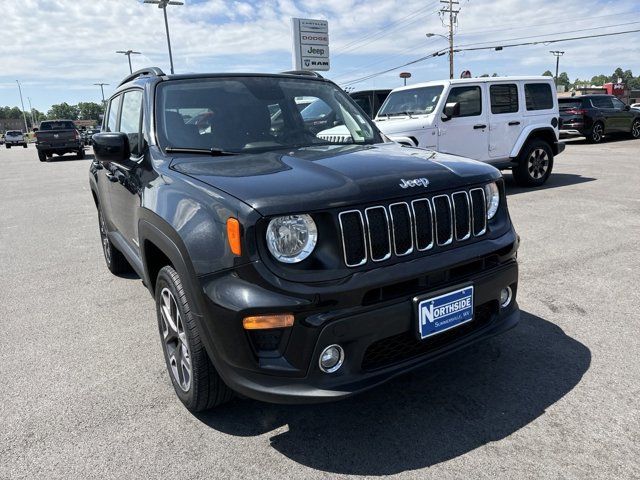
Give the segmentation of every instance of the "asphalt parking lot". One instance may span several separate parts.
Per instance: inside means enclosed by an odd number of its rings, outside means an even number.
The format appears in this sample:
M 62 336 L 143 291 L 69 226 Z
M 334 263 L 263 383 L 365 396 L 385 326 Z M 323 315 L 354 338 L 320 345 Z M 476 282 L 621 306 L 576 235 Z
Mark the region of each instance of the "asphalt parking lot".
M 506 173 L 511 214 L 521 239 L 519 301 L 523 313 L 520 325 L 512 331 L 347 401 L 315 406 L 278 406 L 240 399 L 202 416 L 191 415 L 174 396 L 162 357 L 152 298 L 137 278 L 116 278 L 106 270 L 100 246 L 96 213 L 88 187 L 89 150 L 85 161 L 68 155 L 50 163 L 39 163 L 35 148 L 0 149 L 0 403 L 0 478 L 318 478 L 399 474 L 403 478 L 640 478 L 640 259 L 640 141 L 620 140 L 594 146 L 571 140 L 565 152 L 556 159 L 555 172 L 545 187 L 535 190 L 518 189 Z

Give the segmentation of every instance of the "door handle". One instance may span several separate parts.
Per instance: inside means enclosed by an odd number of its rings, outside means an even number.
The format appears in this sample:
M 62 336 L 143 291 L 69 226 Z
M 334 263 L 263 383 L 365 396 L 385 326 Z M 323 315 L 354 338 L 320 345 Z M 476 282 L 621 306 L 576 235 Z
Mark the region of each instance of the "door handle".
M 513 126 L 520 125 L 520 121 L 512 121 L 508 123 L 509 126 Z
M 487 128 L 485 124 L 478 124 L 473 126 L 474 129 L 485 129 Z

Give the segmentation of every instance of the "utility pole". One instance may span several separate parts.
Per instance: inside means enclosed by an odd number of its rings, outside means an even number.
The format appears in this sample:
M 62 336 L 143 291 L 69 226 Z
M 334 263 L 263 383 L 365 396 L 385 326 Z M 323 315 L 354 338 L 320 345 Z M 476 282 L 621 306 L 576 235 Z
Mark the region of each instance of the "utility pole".
M 28 133 L 29 129 L 28 128 L 25 111 L 24 110 L 24 106 L 20 82 L 16 80 L 19 90 L 20 97 L 22 109 L 23 118 L 25 127 L 25 133 Z
M 556 89 L 558 85 L 559 67 L 559 60 L 561 56 L 566 52 L 562 51 L 550 51 L 551 55 L 552 53 L 556 58 L 556 64 L 555 81 Z
M 32 130 L 37 120 L 38 119 L 34 118 L 34 111 L 31 102 L 30 97 L 27 97 L 30 108 L 31 120 L 32 126 Z
M 460 11 L 460 9 L 453 9 L 454 5 L 459 5 L 459 1 L 449 0 L 440 0 L 440 3 L 444 4 L 444 6 L 440 11 L 443 18 L 448 14 L 449 20 L 449 33 L 448 37 L 449 43 L 449 59 L 450 79 L 454 79 L 454 27 L 457 22 L 457 15 Z

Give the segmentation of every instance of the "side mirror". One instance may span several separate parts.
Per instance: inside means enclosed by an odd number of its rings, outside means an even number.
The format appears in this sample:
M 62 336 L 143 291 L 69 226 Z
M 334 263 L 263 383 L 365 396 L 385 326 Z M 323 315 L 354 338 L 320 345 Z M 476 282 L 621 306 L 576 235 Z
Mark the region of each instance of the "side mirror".
M 625 111 L 630 111 L 631 107 L 629 105 L 625 105 L 623 109 Z
M 130 156 L 130 149 L 128 137 L 126 133 L 118 132 L 109 132 L 107 133 L 100 133 L 94 134 L 92 138 L 93 142 L 93 148 L 96 160 L 103 162 L 120 162 L 129 160 Z
M 443 116 L 441 120 L 446 121 L 450 120 L 455 117 L 460 116 L 460 106 L 459 102 L 452 102 L 446 104 L 443 111 Z

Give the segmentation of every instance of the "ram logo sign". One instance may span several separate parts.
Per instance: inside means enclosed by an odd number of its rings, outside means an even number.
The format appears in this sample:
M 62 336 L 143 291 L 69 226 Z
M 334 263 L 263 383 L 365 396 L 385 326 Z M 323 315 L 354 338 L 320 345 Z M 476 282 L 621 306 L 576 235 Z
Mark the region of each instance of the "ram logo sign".
M 294 70 L 323 71 L 327 71 L 330 69 L 328 24 L 327 20 L 304 19 L 292 18 L 293 49 L 292 56 Z

